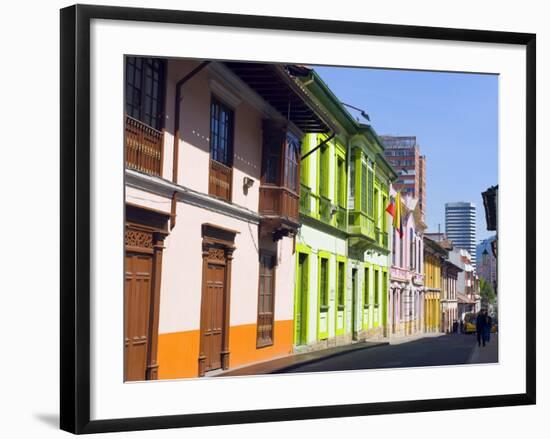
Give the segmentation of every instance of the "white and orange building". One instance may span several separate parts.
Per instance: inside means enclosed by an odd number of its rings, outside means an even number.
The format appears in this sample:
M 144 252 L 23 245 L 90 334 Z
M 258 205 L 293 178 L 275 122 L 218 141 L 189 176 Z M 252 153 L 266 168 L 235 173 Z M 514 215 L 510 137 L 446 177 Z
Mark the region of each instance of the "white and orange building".
M 125 125 L 126 170 L 125 177 L 126 225 L 125 288 L 125 380 L 174 379 L 199 376 L 291 353 L 293 348 L 294 314 L 295 237 L 299 227 L 300 167 L 300 141 L 307 133 L 328 133 L 333 130 L 330 119 L 316 105 L 305 88 L 294 78 L 291 67 L 283 65 L 126 57 Z

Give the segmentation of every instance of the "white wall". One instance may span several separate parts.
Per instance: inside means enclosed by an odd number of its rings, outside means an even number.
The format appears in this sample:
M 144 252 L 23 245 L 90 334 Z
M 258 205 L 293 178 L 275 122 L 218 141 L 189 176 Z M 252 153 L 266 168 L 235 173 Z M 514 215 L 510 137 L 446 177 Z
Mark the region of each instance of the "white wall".
M 5 5 L 1 28 L 4 59 L 12 61 L 0 73 L 4 87 L 1 110 L 4 130 L 2 164 L 26 163 L 24 176 L 20 166 L 6 166 L 0 176 L 4 206 L 10 206 L 9 215 L 0 216 L 7 252 L 3 253 L 4 293 L 4 309 L 18 312 L 5 312 L 0 322 L 4 334 L 9 334 L 3 341 L 7 361 L 0 362 L 0 370 L 4 379 L 0 398 L 3 409 L 2 435 L 8 437 L 64 438 L 68 435 L 57 430 L 58 396 L 58 205 L 58 49 L 59 43 L 58 8 L 68 5 L 69 1 L 31 2 L 11 2 Z M 160 1 L 88 0 L 87 3 L 206 10 L 225 12 L 310 17 L 438 26 L 477 28 L 538 33 L 538 141 L 541 146 L 550 143 L 550 128 L 544 122 L 550 118 L 550 84 L 544 78 L 550 77 L 550 34 L 544 2 L 529 0 L 514 2 L 465 0 L 443 5 L 437 1 L 354 2 L 350 0 L 335 2 L 298 2 L 287 0 L 267 3 L 214 0 Z M 526 431 L 547 431 L 547 414 L 550 410 L 550 380 L 539 372 L 539 393 L 537 406 L 349 418 L 189 429 L 184 431 L 187 438 L 243 437 L 281 438 L 315 434 L 324 437 L 338 437 L 345 431 L 379 437 L 391 431 L 391 436 L 424 439 L 444 437 L 448 439 L 464 438 L 464 429 L 480 428 L 497 438 L 522 437 Z M 550 245 L 548 229 L 542 226 L 550 214 L 549 204 L 538 203 L 539 274 L 549 264 L 548 255 L 541 250 Z M 548 369 L 550 326 L 540 324 L 537 338 L 539 349 L 539 371 Z M 138 437 L 155 438 L 181 437 L 182 429 L 150 432 L 109 434 L 101 437 L 112 438 Z M 537 163 L 539 188 L 550 186 L 550 174 L 541 172 L 550 165 L 550 150 L 540 147 Z M 30 250 L 37 242 L 48 251 L 41 264 L 29 268 Z M 539 281 L 538 303 L 539 323 L 549 304 L 542 285 Z M 40 104 L 41 112 L 29 125 L 30 100 Z M 28 343 L 38 337 L 42 343 Z

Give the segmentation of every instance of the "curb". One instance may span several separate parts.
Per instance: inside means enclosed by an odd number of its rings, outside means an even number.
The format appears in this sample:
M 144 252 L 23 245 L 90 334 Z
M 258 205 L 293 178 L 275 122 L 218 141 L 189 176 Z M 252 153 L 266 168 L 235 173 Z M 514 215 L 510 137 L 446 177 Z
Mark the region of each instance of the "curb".
M 390 344 L 389 342 L 377 342 L 379 343 L 369 345 L 354 349 L 345 350 L 338 352 L 333 353 L 325 356 L 314 359 L 305 360 L 300 362 L 297 362 L 292 365 L 272 370 L 273 371 L 266 372 L 266 374 L 271 374 L 282 373 L 290 371 L 294 368 L 298 366 L 302 366 L 311 364 L 327 359 L 332 358 L 346 354 L 352 352 L 364 350 L 377 347 L 386 346 Z

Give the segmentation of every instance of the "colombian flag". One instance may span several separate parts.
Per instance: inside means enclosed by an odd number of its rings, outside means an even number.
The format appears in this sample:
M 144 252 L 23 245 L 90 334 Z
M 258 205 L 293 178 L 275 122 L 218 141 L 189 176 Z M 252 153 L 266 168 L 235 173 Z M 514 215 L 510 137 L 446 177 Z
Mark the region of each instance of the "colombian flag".
M 388 206 L 386 207 L 385 211 L 392 216 L 393 219 L 395 216 L 395 198 L 394 196 L 390 196 L 390 202 Z
M 399 191 L 395 196 L 390 198 L 390 203 L 385 210 L 393 217 L 393 226 L 397 231 L 401 239 L 403 236 L 403 232 L 401 214 L 401 199 Z

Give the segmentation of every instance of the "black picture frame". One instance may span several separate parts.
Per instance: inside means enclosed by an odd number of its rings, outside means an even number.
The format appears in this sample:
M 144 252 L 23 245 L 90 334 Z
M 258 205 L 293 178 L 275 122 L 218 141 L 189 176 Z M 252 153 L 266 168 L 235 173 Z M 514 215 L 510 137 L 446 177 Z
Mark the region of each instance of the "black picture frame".
M 60 116 L 61 144 L 60 158 L 61 174 L 61 220 L 60 224 L 61 270 L 60 309 L 61 313 L 60 350 L 60 425 L 62 429 L 76 434 L 152 429 L 291 420 L 447 410 L 535 404 L 536 398 L 536 172 L 536 34 L 413 26 L 261 16 L 102 6 L 76 5 L 61 10 L 60 68 L 61 110 Z M 291 408 L 215 413 L 188 414 L 120 419 L 90 420 L 90 166 L 90 22 L 94 19 L 117 20 L 233 27 L 396 37 L 521 45 L 526 47 L 526 201 L 526 389 L 525 393 L 502 395 Z

